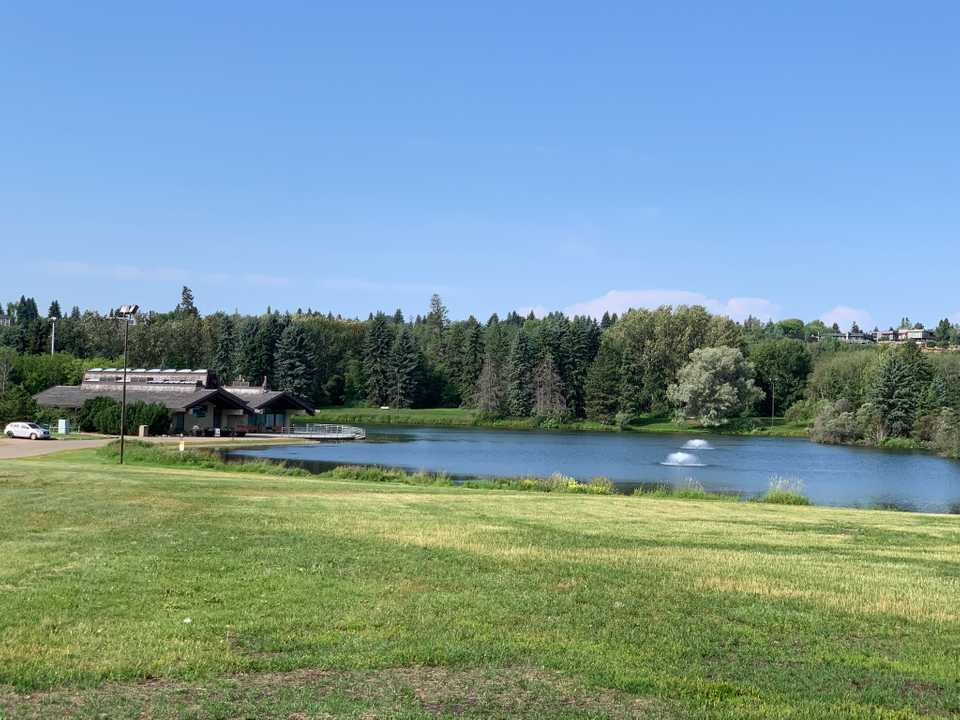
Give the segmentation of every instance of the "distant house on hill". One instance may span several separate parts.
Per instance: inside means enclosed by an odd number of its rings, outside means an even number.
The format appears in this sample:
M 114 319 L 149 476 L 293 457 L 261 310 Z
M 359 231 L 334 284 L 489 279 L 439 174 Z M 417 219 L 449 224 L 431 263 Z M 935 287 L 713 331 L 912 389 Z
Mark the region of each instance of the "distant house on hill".
M 874 342 L 874 335 L 861 332 L 833 332 L 831 333 L 824 333 L 817 336 L 819 340 L 833 339 L 843 343 L 856 344 L 869 344 Z
M 0 313 L 0 327 L 7 327 L 11 326 L 12 320 L 10 316 L 6 314 Z
M 886 343 L 900 343 L 912 341 L 923 344 L 935 341 L 934 331 L 923 328 L 901 328 L 896 330 L 892 328 L 886 331 L 877 331 L 875 334 L 877 342 Z
M 218 386 L 214 375 L 205 369 L 128 369 L 126 381 L 128 403 L 139 401 L 164 405 L 172 414 L 171 433 L 189 433 L 213 434 L 217 428 L 225 434 L 253 432 L 276 432 L 287 425 L 292 411 L 313 414 L 314 409 L 308 402 L 282 391 L 272 391 L 267 386 L 226 388 Z M 123 389 L 123 368 L 95 368 L 85 372 L 80 385 L 51 387 L 34 396 L 37 403 L 45 408 L 79 409 L 87 400 L 106 395 L 120 402 Z

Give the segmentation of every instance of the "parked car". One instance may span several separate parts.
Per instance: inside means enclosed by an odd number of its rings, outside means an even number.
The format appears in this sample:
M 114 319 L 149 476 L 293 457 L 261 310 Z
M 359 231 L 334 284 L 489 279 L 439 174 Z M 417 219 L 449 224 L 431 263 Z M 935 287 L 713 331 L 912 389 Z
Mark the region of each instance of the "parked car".
M 45 439 L 50 439 L 50 434 L 48 430 L 32 422 L 13 422 L 6 425 L 4 432 L 7 437 L 12 438 L 27 438 L 32 440 Z

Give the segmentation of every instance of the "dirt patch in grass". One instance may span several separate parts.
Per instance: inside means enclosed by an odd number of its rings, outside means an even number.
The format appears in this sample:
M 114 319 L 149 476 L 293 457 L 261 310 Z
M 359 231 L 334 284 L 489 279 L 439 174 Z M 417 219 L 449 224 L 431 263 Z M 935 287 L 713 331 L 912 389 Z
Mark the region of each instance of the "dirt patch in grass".
M 31 720 L 52 717 L 76 720 L 137 718 L 142 720 L 207 719 L 227 717 L 302 720 L 325 718 L 611 718 L 660 719 L 674 717 L 660 702 L 604 688 L 590 688 L 576 680 L 557 673 L 527 668 L 464 670 L 428 667 L 416 667 L 366 671 L 336 671 L 302 670 L 280 673 L 249 673 L 220 677 L 202 684 L 153 680 L 136 683 L 110 683 L 90 690 L 59 690 L 22 694 L 0 687 L 0 718 Z

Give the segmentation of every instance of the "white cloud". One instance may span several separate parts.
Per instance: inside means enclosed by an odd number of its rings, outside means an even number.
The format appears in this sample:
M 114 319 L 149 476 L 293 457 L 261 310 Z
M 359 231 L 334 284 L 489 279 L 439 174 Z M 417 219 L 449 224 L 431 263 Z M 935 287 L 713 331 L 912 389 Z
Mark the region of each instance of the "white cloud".
M 843 330 L 848 330 L 855 321 L 862 329 L 866 330 L 871 329 L 875 325 L 873 317 L 868 311 L 856 308 L 841 305 L 837 306 L 821 315 L 821 320 L 828 325 L 832 325 L 835 323 Z
M 727 316 L 735 320 L 742 320 L 752 315 L 762 320 L 773 319 L 779 315 L 780 307 L 774 303 L 764 298 L 744 297 L 735 297 L 724 300 L 710 298 L 701 293 L 684 290 L 658 289 L 646 289 L 642 290 L 613 290 L 598 298 L 572 305 L 565 310 L 568 315 L 586 315 L 597 318 L 601 317 L 606 312 L 621 314 L 631 308 L 646 308 L 651 309 L 664 305 L 702 305 L 712 313 Z

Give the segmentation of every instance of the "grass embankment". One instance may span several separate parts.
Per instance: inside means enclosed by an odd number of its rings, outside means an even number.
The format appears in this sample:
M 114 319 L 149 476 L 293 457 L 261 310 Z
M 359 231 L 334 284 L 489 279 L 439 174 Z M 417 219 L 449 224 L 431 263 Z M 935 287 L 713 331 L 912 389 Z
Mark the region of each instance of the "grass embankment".
M 387 482 L 408 485 L 477 489 L 606 495 L 617 494 L 615 484 L 606 477 L 595 477 L 584 481 L 559 473 L 544 477 L 531 476 L 455 479 L 447 473 L 419 471 L 411 473 L 400 469 L 376 466 L 342 466 L 318 475 L 322 477 L 363 482 Z M 131 440 L 126 446 L 125 464 L 188 469 L 221 470 L 234 472 L 301 477 L 317 476 L 295 464 L 246 457 L 240 462 L 226 462 L 215 448 L 194 447 L 181 452 L 173 447 Z M 632 495 L 682 499 L 740 501 L 740 495 L 705 490 L 702 485 L 691 480 L 686 485 L 652 484 L 635 489 Z M 810 501 L 800 494 L 800 481 L 787 481 L 781 478 L 772 478 L 770 489 L 760 497 L 747 499 L 774 504 L 810 505 Z M 119 443 L 115 442 L 96 450 L 91 456 L 107 464 L 118 463 Z
M 612 432 L 621 431 L 668 433 L 699 433 L 738 435 L 764 435 L 784 437 L 807 437 L 807 425 L 787 424 L 783 419 L 758 418 L 736 419 L 719 428 L 701 426 L 697 424 L 681 424 L 663 416 L 645 416 L 635 423 L 622 427 L 586 420 L 563 423 L 558 425 L 544 424 L 537 418 L 485 418 L 477 410 L 462 408 L 405 409 L 382 410 L 378 408 L 333 406 L 317 409 L 315 416 L 299 416 L 292 418 L 295 423 L 324 423 L 358 425 L 417 425 L 441 427 L 482 427 L 495 429 L 593 431 Z
M 0 716 L 97 718 L 376 717 L 920 718 L 960 712 L 960 579 L 960 524 L 948 516 L 613 496 L 499 492 L 264 474 L 209 468 L 108 464 L 91 450 L 0 464 Z

